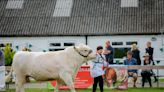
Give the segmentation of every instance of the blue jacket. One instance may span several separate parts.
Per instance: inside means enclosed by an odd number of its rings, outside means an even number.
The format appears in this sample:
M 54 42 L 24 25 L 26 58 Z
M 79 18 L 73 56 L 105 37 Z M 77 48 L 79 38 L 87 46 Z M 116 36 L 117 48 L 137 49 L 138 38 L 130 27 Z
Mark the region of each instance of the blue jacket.
M 133 58 L 129 61 L 128 59 L 124 60 L 124 65 L 137 65 L 137 63 L 136 59 Z M 137 73 L 137 70 L 135 69 L 130 69 L 132 70 L 128 70 L 128 72 L 132 72 Z

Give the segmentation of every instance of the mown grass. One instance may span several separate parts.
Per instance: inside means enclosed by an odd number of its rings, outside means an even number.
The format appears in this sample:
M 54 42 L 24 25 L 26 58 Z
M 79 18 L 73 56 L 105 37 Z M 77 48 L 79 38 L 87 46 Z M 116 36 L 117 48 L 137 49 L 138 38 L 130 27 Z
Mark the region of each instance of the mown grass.
M 164 92 L 164 87 L 162 88 L 130 88 L 127 90 L 120 90 L 112 89 L 114 90 L 109 89 L 105 89 L 104 92 Z M 43 89 L 26 89 L 26 91 L 24 92 L 55 92 L 53 90 Z M 92 89 L 78 89 L 75 91 L 80 92 L 92 92 Z M 8 90 L 5 92 L 15 92 L 15 90 L 13 89 L 12 90 Z M 68 90 L 61 90 L 61 92 L 71 92 Z M 98 88 L 97 91 L 98 92 L 100 92 Z
M 164 79 L 159 79 L 159 82 L 164 82 Z

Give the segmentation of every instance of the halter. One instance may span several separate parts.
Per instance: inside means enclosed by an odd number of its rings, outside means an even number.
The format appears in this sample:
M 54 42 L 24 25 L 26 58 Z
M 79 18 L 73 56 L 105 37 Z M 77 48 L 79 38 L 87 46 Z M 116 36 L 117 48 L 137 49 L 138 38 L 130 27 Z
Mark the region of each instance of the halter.
M 88 54 L 86 56 L 82 54 L 77 50 L 75 46 L 74 45 L 74 50 L 80 55 L 85 58 L 87 58 L 88 57 L 91 52 L 92 54 L 92 50 L 90 50 Z

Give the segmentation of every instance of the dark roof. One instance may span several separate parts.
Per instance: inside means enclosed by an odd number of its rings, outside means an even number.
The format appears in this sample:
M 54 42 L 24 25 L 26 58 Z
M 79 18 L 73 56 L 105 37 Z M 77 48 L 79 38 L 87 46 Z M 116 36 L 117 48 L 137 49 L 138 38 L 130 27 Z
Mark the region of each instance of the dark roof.
M 55 8 L 56 0 L 25 0 L 23 7 L 23 9 L 6 9 L 7 0 L 0 0 L 0 36 L 43 36 L 66 35 L 104 35 L 127 34 L 159 34 L 162 28 L 164 28 L 164 0 L 139 0 L 139 7 L 137 7 L 121 8 L 121 0 L 74 0 L 71 16 L 69 17 L 53 17 L 53 13 Z

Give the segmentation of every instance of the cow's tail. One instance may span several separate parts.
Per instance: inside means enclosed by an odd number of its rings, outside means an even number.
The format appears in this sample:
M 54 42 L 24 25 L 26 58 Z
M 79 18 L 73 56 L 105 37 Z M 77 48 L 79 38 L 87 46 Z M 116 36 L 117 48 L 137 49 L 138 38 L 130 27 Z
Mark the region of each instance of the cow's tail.
M 9 73 L 6 77 L 5 75 L 5 82 L 8 83 L 12 81 L 12 77 L 13 69 L 12 66 Z

